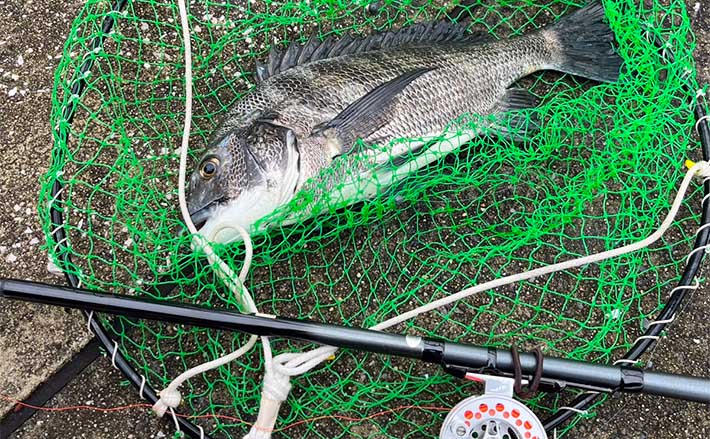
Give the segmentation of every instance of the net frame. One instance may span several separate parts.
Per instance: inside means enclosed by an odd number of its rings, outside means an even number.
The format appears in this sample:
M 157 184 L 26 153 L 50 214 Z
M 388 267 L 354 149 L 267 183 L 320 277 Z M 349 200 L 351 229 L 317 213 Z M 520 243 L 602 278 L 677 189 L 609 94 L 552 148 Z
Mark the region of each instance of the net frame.
M 704 179 L 701 220 L 681 278 L 670 294 L 654 321 L 635 342 L 620 361 L 636 364 L 642 355 L 657 347 L 656 339 L 672 322 L 685 302 L 689 292 L 698 287 L 694 283 L 710 239 L 710 193 L 710 179 Z M 50 200 L 48 207 L 50 218 L 52 243 L 59 267 L 71 287 L 82 288 L 82 279 L 65 267 L 71 265 L 71 251 L 67 238 L 68 234 L 62 208 L 62 185 L 56 174 L 51 185 Z M 119 350 L 117 342 L 111 339 L 108 330 L 100 320 L 95 318 L 92 312 L 84 311 L 88 321 L 88 326 L 111 356 L 111 362 L 139 392 L 140 396 L 153 404 L 159 399 L 157 393 L 133 367 Z M 602 395 L 597 392 L 588 392 L 580 395 L 567 406 L 559 408 L 557 412 L 543 421 L 546 431 L 552 431 L 595 404 Z M 64 120 L 71 126 L 75 114 L 76 104 L 86 86 L 85 76 L 91 69 L 94 60 L 86 52 L 83 56 L 83 61 L 71 86 L 72 99 L 61 110 Z M 703 92 L 696 93 L 695 113 L 703 160 L 710 161 L 710 123 L 707 119 L 707 102 Z M 92 51 L 100 48 L 106 35 L 111 32 L 114 22 L 113 13 L 121 13 L 129 0 L 116 0 L 101 24 L 102 34 L 92 40 L 89 46 Z M 181 429 L 193 438 L 209 438 L 202 428 L 191 422 L 185 416 L 172 416 Z M 55 138 L 66 145 L 69 141 L 69 132 L 55 126 Z M 62 162 L 62 158 L 57 156 L 57 148 L 52 149 L 52 160 Z M 454 8 L 453 13 L 469 2 L 465 1 Z M 695 90 L 688 90 L 690 96 Z

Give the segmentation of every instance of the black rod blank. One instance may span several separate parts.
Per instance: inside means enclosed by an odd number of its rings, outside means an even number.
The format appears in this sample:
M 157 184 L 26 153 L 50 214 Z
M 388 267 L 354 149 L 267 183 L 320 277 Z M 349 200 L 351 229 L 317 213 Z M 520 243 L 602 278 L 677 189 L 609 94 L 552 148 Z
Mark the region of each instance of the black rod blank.
M 31 282 L 0 279 L 0 297 L 126 316 L 134 318 L 155 320 L 265 336 L 274 336 L 375 353 L 413 358 L 432 363 L 476 370 L 483 369 L 510 376 L 514 370 L 514 361 L 511 352 L 507 350 L 455 343 L 437 339 L 408 336 L 301 320 L 246 314 L 191 305 L 166 302 L 148 298 L 121 296 Z M 543 379 L 611 391 L 643 392 L 649 394 L 706 403 L 710 403 L 710 379 L 662 373 L 624 366 L 611 366 L 545 356 L 542 375 Z M 535 354 L 521 353 L 519 358 L 523 374 L 532 375 L 538 366 Z

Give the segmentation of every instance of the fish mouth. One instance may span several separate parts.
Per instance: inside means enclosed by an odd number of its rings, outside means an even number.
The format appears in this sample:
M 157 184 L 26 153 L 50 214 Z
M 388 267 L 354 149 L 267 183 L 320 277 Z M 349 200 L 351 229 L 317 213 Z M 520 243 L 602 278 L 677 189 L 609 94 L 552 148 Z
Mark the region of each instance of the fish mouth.
M 212 215 L 217 206 L 224 203 L 226 201 L 224 197 L 211 202 L 204 206 L 198 209 L 189 211 L 191 221 L 195 227 L 198 231 L 205 225 Z

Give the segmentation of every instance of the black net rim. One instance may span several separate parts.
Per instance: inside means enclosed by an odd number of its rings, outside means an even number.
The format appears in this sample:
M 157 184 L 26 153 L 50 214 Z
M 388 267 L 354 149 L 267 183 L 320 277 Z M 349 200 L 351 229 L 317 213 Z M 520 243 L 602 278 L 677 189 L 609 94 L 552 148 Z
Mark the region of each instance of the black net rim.
M 704 227 L 710 223 L 710 179 L 706 179 L 703 184 L 704 199 L 701 203 L 702 211 L 698 232 L 681 278 L 655 319 L 659 324 L 650 325 L 623 357 L 631 363 L 636 361 L 653 346 L 657 337 L 666 329 L 680 309 L 689 292 L 695 289 L 694 282 L 706 252 L 699 250 L 707 246 L 710 238 L 710 227 Z M 81 280 L 74 274 L 64 268 L 71 264 L 70 248 L 67 244 L 67 232 L 61 208 L 61 192 L 63 187 L 56 176 L 52 184 L 50 210 L 51 233 L 60 268 L 64 274 L 68 284 L 75 288 L 81 288 Z M 112 340 L 105 326 L 89 312 L 84 311 L 92 331 L 106 350 L 111 353 L 113 365 L 128 379 L 135 388 L 140 390 L 140 395 L 152 404 L 159 400 L 157 393 L 131 365 L 119 350 L 116 342 Z M 588 392 L 580 395 L 568 405 L 543 421 L 545 431 L 552 431 L 590 407 L 600 398 L 601 394 L 596 392 Z M 703 94 L 697 93 L 695 107 L 695 113 L 703 160 L 710 161 L 710 122 L 699 123 L 707 118 L 707 102 Z M 129 0 L 117 0 L 102 22 L 102 35 L 94 38 L 89 46 L 93 50 L 101 47 L 104 37 L 111 32 L 114 22 L 114 14 L 122 11 Z M 72 95 L 80 97 L 86 85 L 84 74 L 90 70 L 93 63 L 92 58 L 87 57 L 79 69 L 78 79 L 73 82 L 71 88 Z M 174 417 L 181 429 L 194 438 L 211 438 L 202 429 L 182 416 Z M 62 115 L 69 125 L 73 122 L 76 101 L 72 100 L 62 108 Z M 68 132 L 55 127 L 55 142 L 68 144 Z M 465 0 L 452 11 L 452 16 L 469 2 Z M 52 160 L 61 163 L 62 157 L 53 156 Z M 694 94 L 695 90 L 688 90 L 689 94 Z

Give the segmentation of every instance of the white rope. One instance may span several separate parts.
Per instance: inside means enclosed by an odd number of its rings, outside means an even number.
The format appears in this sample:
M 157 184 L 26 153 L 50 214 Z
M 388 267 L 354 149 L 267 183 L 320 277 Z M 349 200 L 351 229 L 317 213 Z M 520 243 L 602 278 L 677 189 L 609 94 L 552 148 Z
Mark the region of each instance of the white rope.
M 498 279 L 468 288 L 446 297 L 411 310 L 373 326 L 369 329 L 381 331 L 435 309 L 466 298 L 474 294 L 529 279 L 598 262 L 623 255 L 650 246 L 661 237 L 671 227 L 684 198 L 688 188 L 694 176 L 699 174 L 705 177 L 710 176 L 710 165 L 704 161 L 692 165 L 682 181 L 677 194 L 666 217 L 657 230 L 646 238 L 640 241 L 615 249 L 566 261 Z M 273 358 L 273 369 L 290 376 L 306 372 L 335 353 L 337 349 L 329 346 L 324 346 L 304 353 L 286 353 Z M 244 439 L 268 439 L 276 420 L 276 413 L 271 413 L 274 417 L 267 417 L 270 422 L 270 429 L 266 431 L 253 428 Z M 269 409 L 262 400 L 262 404 L 259 414 L 259 420 L 262 420 L 262 412 Z M 636 364 L 634 360 L 622 359 L 617 361 L 613 364 L 625 363 Z
M 53 204 L 56 203 L 61 194 L 64 190 L 66 186 L 62 186 L 54 195 L 50 200 L 47 207 L 52 208 Z M 63 225 L 59 225 L 55 230 L 56 230 L 65 226 Z M 52 234 L 56 233 L 52 230 Z
M 174 379 L 166 388 L 159 392 L 160 399 L 154 404 L 153 409 L 158 416 L 162 417 L 169 408 L 176 408 L 181 401 L 181 395 L 178 389 L 182 383 L 195 376 L 237 359 L 253 347 L 258 337 L 252 336 L 246 344 L 242 346 L 237 350 L 229 354 L 211 361 L 201 364 L 184 372 Z
M 640 340 L 642 340 L 646 339 L 656 341 L 660 339 L 660 336 L 648 335 L 644 335 L 637 337 L 636 340 L 635 339 L 634 344 Z
M 589 411 L 588 410 L 584 410 L 573 407 L 564 406 L 562 407 L 561 407 L 557 410 L 560 411 L 565 410 L 577 413 L 583 415 L 588 415 L 589 413 Z
M 709 227 L 710 227 L 710 222 L 705 224 L 704 224 L 700 227 L 697 229 L 696 234 L 697 235 L 705 229 Z
M 372 327 L 375 330 L 382 330 L 416 317 L 421 314 L 463 299 L 477 293 L 560 271 L 566 270 L 599 262 L 608 259 L 617 257 L 649 246 L 659 239 L 671 227 L 693 177 L 699 172 L 703 175 L 710 175 L 710 166 L 704 162 L 698 162 L 689 169 L 680 185 L 678 192 L 665 219 L 657 230 L 645 239 L 618 248 L 542 267 L 525 272 L 512 275 L 497 279 L 465 289 L 457 293 L 440 299 L 397 316 Z
M 186 6 L 184 0 L 178 0 L 184 47 L 185 69 L 185 114 L 180 155 L 179 173 L 178 182 L 178 196 L 181 213 L 183 220 L 191 234 L 196 235 L 197 231 L 190 217 L 189 210 L 187 206 L 185 191 L 187 157 L 189 145 L 189 138 L 191 126 L 192 110 L 192 64 L 191 41 L 188 22 Z
M 181 432 L 179 422 L 173 408 L 171 406 L 170 410 L 172 418 L 175 424 L 176 431 L 179 433 Z
M 651 322 L 646 325 L 648 329 L 655 325 L 672 323 L 675 319 L 677 313 L 673 313 L 670 318 L 662 320 L 656 320 Z M 696 290 L 700 285 L 699 280 L 695 277 L 695 284 L 686 286 L 682 285 L 678 286 L 673 289 L 670 294 L 672 294 L 679 290 L 686 289 Z M 661 336 L 653 335 L 641 335 L 634 340 L 634 345 L 640 341 L 646 339 L 654 341 L 660 340 Z M 614 362 L 614 365 L 621 363 L 629 363 L 633 365 L 637 363 L 640 360 L 629 360 L 621 359 Z M 700 227 L 696 234 L 698 234 L 707 224 Z
M 145 376 L 141 375 L 141 382 L 139 390 L 139 397 L 142 399 L 146 399 L 144 393 L 145 386 L 146 384 L 146 380 Z
M 639 360 L 623 359 L 619 359 L 615 361 L 614 361 L 613 365 L 624 364 L 629 364 L 634 365 L 639 362 Z
M 710 120 L 710 115 L 705 115 L 698 119 L 695 125 L 695 131 L 698 136 L 699 134 L 699 127 L 702 122 Z
M 670 318 L 662 320 L 658 320 L 648 323 L 648 327 L 650 327 L 654 325 L 671 323 L 672 322 L 675 320 L 676 314 L 674 313 Z
M 55 235 L 56 234 L 58 230 L 63 229 L 61 228 L 66 227 L 62 224 L 57 226 L 53 229 L 52 229 L 50 233 L 51 235 Z M 55 250 L 56 252 L 56 248 L 55 246 Z
M 91 326 L 93 318 L 94 312 L 92 309 L 88 314 L 87 321 L 87 330 L 90 334 L 91 332 Z
M 118 345 L 116 341 L 114 341 L 114 348 L 112 354 L 111 360 L 112 366 L 116 369 L 118 369 L 118 367 L 115 362 L 116 357 L 118 349 Z
M 63 243 L 67 241 L 68 237 L 69 236 L 64 236 L 62 239 L 57 242 L 55 246 L 55 250 L 60 247 Z
M 691 285 L 681 285 L 674 287 L 671 291 L 671 295 L 675 293 L 676 291 L 685 289 L 696 290 L 700 287 L 700 282 L 696 277 L 695 279 L 695 283 Z
M 244 284 L 251 262 L 253 252 L 251 242 L 247 233 L 242 227 L 234 227 L 242 236 L 245 247 L 245 259 L 240 275 L 236 276 L 229 266 L 215 254 L 212 248 L 206 240 L 199 235 L 191 219 L 187 205 L 185 191 L 187 159 L 192 113 L 192 63 L 191 44 L 186 5 L 184 0 L 178 0 L 185 53 L 185 115 L 180 156 L 178 195 L 180 209 L 183 220 L 193 237 L 193 247 L 203 252 L 216 273 L 248 312 L 253 313 L 257 312 L 255 304 Z M 169 409 L 177 422 L 173 409 L 181 403 L 181 395 L 178 389 L 184 382 L 195 376 L 235 360 L 245 354 L 256 344 L 257 336 L 251 336 L 247 343 L 232 353 L 189 369 L 181 374 L 170 383 L 166 388 L 159 392 L 160 399 L 153 406 L 154 412 L 161 418 Z M 263 338 L 265 352 L 268 345 L 268 338 Z
M 690 252 L 686 258 L 686 264 L 696 253 L 705 252 L 710 248 L 710 243 L 706 245 L 695 248 Z

